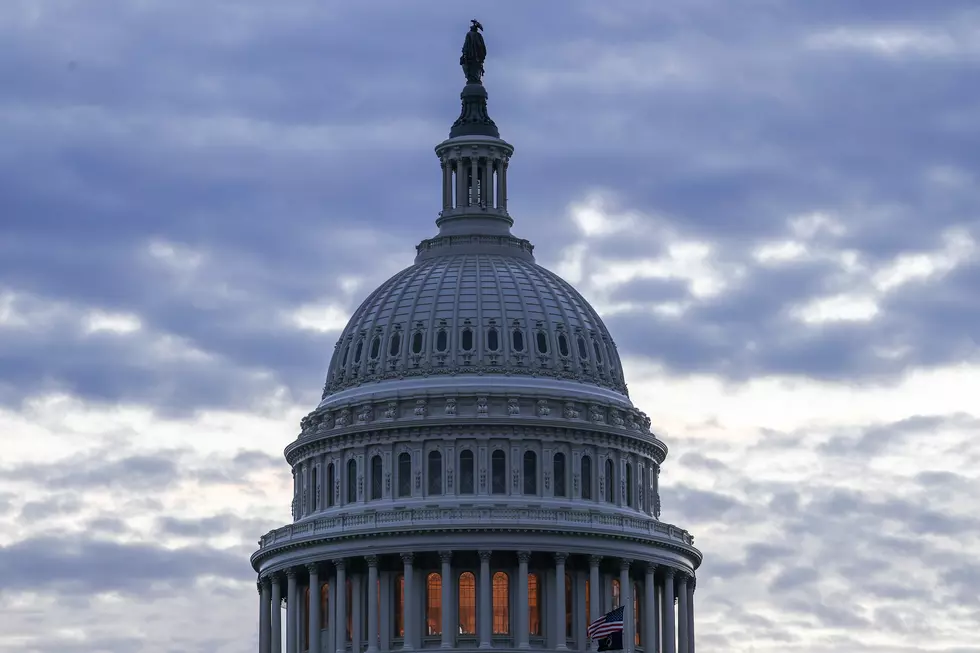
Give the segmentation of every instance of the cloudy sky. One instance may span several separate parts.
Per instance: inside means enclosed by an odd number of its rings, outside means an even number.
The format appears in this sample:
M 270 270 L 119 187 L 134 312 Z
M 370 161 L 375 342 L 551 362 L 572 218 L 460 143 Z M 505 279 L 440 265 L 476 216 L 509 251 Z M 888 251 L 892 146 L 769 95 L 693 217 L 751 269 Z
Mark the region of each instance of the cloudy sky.
M 459 46 L 473 16 L 486 26 L 491 114 L 515 147 L 509 188 L 516 233 L 535 242 L 539 262 L 576 284 L 604 316 L 624 357 L 632 397 L 672 449 L 662 478 L 664 519 L 692 530 L 705 554 L 698 585 L 699 652 L 822 653 L 829 650 L 978 652 L 980 613 L 980 183 L 980 9 L 975 0 L 641 0 L 483 3 L 385 0 L 2 0 L 0 10 L 0 651 L 255 653 L 256 592 L 248 558 L 259 535 L 289 520 L 291 480 L 281 452 L 317 400 L 337 333 L 362 297 L 413 259 L 415 243 L 432 235 L 440 198 L 438 164 L 432 151 L 458 113 Z

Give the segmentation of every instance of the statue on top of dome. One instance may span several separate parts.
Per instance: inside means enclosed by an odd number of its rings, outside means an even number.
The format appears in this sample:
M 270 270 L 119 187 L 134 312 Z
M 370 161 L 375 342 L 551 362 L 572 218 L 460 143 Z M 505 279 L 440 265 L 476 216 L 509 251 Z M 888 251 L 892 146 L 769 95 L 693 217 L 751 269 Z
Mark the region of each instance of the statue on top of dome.
M 482 35 L 483 25 L 473 18 L 470 29 L 465 38 L 460 59 L 460 63 L 466 77 L 467 84 L 481 84 L 484 69 L 483 64 L 486 57 L 486 46 Z

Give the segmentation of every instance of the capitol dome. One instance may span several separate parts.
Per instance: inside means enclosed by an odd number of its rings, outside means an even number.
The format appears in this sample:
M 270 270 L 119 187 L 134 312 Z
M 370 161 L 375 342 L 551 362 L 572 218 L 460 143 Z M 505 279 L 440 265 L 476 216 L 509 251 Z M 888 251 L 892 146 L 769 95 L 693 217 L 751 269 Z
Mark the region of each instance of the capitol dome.
M 660 520 L 659 475 L 668 447 L 651 429 L 651 420 L 630 401 L 618 351 L 598 313 L 570 284 L 535 262 L 531 243 L 514 235 L 507 205 L 509 163 L 515 148 L 501 138 L 487 111 L 487 92 L 482 84 L 484 44 L 475 20 L 460 59 L 468 81 L 461 94 L 462 110 L 447 139 L 435 147 L 441 170 L 441 206 L 436 223 L 439 233 L 417 245 L 415 263 L 383 283 L 354 312 L 335 345 L 319 405 L 301 421 L 299 436 L 284 449 L 293 473 L 292 522 L 264 535 L 250 561 L 259 576 L 259 653 L 376 653 L 401 649 L 596 650 L 587 626 L 620 606 L 626 647 L 647 653 L 694 653 L 694 576 L 702 558 L 687 530 Z

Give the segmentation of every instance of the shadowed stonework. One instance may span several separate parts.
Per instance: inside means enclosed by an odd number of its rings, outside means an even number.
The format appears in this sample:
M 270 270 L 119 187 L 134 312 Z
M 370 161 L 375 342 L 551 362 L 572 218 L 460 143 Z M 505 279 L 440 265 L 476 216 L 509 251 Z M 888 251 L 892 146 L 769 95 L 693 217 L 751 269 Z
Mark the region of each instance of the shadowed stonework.
M 482 76 L 486 50 L 477 20 L 472 22 L 460 62 L 467 77 L 462 114 L 435 152 L 440 160 L 442 194 L 437 235 L 418 244 L 416 262 L 371 293 L 354 313 L 336 344 L 319 406 L 301 421 L 301 434 L 284 451 L 294 477 L 293 523 L 263 535 L 251 563 L 259 575 L 260 653 L 326 652 L 485 648 L 504 649 L 587 650 L 596 646 L 585 637 L 588 623 L 623 603 L 630 648 L 668 653 L 694 653 L 694 573 L 702 559 L 687 530 L 660 521 L 659 474 L 668 450 L 629 398 L 617 348 L 596 311 L 571 285 L 535 262 L 532 244 L 513 235 L 507 204 L 508 166 L 515 148 L 501 139 L 487 112 Z

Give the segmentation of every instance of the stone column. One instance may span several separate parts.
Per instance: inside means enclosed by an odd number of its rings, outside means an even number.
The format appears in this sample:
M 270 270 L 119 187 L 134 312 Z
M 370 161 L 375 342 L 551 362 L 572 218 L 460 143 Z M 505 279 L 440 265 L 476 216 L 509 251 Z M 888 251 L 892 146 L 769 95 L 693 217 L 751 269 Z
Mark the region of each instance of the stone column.
M 278 575 L 272 576 L 271 595 L 271 653 L 281 653 L 282 645 L 281 608 L 282 596 L 281 579 Z
M 529 625 L 528 596 L 528 564 L 531 556 L 530 552 L 522 551 L 517 553 L 519 564 L 517 595 L 518 599 L 513 614 L 517 614 L 517 634 L 518 648 L 523 649 L 529 648 Z M 540 578 L 539 583 L 543 584 Z M 539 594 L 541 589 L 539 586 Z
M 692 576 L 689 581 L 688 588 L 689 597 L 688 602 L 689 634 L 688 645 L 689 653 L 695 653 L 695 629 L 694 606 L 694 595 L 696 587 L 696 577 Z
M 501 159 L 497 159 L 493 162 L 493 166 L 496 170 L 496 184 L 495 189 L 496 193 L 495 206 L 496 209 L 501 209 L 503 206 L 503 167 Z
M 677 653 L 689 653 L 688 644 L 689 627 L 688 614 L 688 603 L 687 574 L 681 573 L 676 576 L 676 592 L 678 600 L 677 629 L 678 649 Z
M 487 649 L 492 647 L 492 602 L 490 564 L 491 552 L 484 550 L 479 552 L 480 560 L 479 595 L 479 620 L 480 648 Z
M 564 553 L 554 553 L 556 576 L 556 584 L 555 609 L 554 614 L 556 629 L 556 650 L 567 650 L 566 629 L 566 608 L 565 601 L 566 597 L 565 586 L 565 563 L 568 555 Z
M 259 653 L 271 653 L 271 640 L 270 623 L 271 609 L 270 605 L 271 599 L 269 578 L 261 578 L 257 584 L 257 588 L 259 595 Z
M 363 574 L 356 573 L 351 576 L 351 597 L 352 605 L 347 607 L 351 612 L 351 635 L 350 640 L 352 652 L 359 653 L 361 638 L 363 631 Z
M 450 208 L 451 188 L 451 170 L 445 157 L 443 157 L 440 162 L 442 173 L 443 209 L 445 210 Z
M 633 613 L 633 590 L 630 573 L 630 561 L 624 558 L 620 560 L 620 605 L 624 606 L 624 650 L 632 650 L 635 639 L 635 621 Z
M 472 207 L 478 205 L 478 194 L 477 190 L 478 178 L 478 158 L 471 155 L 470 159 L 470 184 L 469 203 Z
M 287 584 L 286 646 L 286 653 L 298 653 L 296 625 L 299 611 L 299 600 L 296 580 L 297 572 L 295 568 L 291 567 L 286 570 Z
M 414 645 L 414 635 L 416 627 L 414 604 L 415 600 L 413 587 L 414 573 L 413 564 L 414 556 L 410 553 L 401 555 L 403 562 L 404 598 L 402 607 L 403 611 L 404 636 L 403 637 L 403 650 L 412 650 Z M 341 650 L 337 653 L 343 653 Z
M 441 562 L 441 583 L 442 635 L 441 648 L 453 648 L 454 644 L 452 599 L 453 579 L 451 563 L 452 551 L 440 551 L 439 555 Z
M 320 644 L 320 617 L 322 610 L 320 603 L 321 595 L 319 576 L 319 568 L 317 564 L 309 564 L 307 566 L 309 573 L 309 590 L 310 594 L 309 609 L 309 650 L 313 653 L 320 653 L 321 649 Z
M 397 589 L 394 583 L 394 578 L 392 573 L 388 571 L 382 571 L 380 574 L 380 595 L 382 599 L 380 603 L 380 635 L 378 647 L 382 650 L 389 651 L 393 648 L 391 641 L 393 629 L 392 614 L 391 608 L 392 602 L 391 598 Z
M 334 634 L 336 653 L 346 653 L 346 633 L 347 613 L 346 598 L 347 594 L 346 589 L 346 568 L 344 559 L 338 559 L 333 561 L 336 569 L 335 579 L 336 589 L 334 593 L 336 606 L 336 620 L 333 628 Z
M 502 172 L 500 181 L 502 188 L 501 194 L 503 202 L 501 206 L 506 212 L 507 206 L 507 170 L 509 166 L 508 158 L 503 159 Z
M 643 608 L 644 612 L 643 621 L 642 642 L 645 652 L 652 653 L 659 651 L 659 634 L 658 621 L 656 617 L 656 595 L 655 578 L 656 564 L 648 563 L 645 571 L 644 586 L 644 601 Z
M 590 624 L 597 619 L 598 619 L 601 613 L 601 592 L 599 568 L 602 558 L 602 556 L 589 556 L 589 599 L 590 613 L 587 617 Z M 591 648 L 594 649 L 597 647 L 593 644 Z
M 378 647 L 379 616 L 378 609 L 378 557 L 370 554 L 366 559 L 368 566 L 368 601 L 367 605 L 368 617 L 367 623 L 368 635 L 367 653 L 377 653 Z
M 675 628 L 675 615 L 674 604 L 675 600 L 674 583 L 674 569 L 667 567 L 664 571 L 664 583 L 662 603 L 663 605 L 663 653 L 677 653 L 676 647 Z

